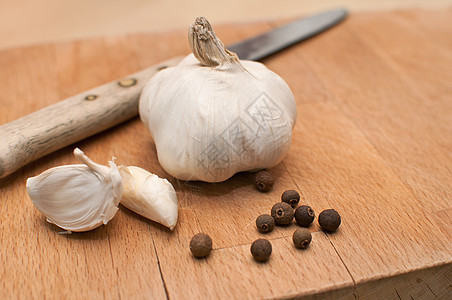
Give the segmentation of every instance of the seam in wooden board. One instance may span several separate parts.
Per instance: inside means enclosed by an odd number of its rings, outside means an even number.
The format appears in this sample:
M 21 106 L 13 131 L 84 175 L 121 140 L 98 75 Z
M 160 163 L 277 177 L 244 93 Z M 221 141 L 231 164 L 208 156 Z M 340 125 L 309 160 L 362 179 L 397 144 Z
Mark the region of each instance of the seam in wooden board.
M 425 283 L 425 284 L 430 292 L 432 293 L 435 298 L 439 298 L 438 297 L 433 291 L 427 283 Z
M 402 300 L 402 299 L 399 294 L 397 290 L 398 289 L 394 289 L 398 298 L 398 299 Z
M 430 291 L 435 297 L 435 298 L 439 298 L 438 297 L 433 291 L 427 283 L 425 283 L 425 284 Z
M 252 242 L 248 243 L 238 244 L 235 245 L 223 247 L 211 249 L 213 250 L 211 251 L 224 250 L 238 248 L 245 246 L 248 246 L 252 244 Z M 278 237 L 270 238 L 266 238 L 270 241 L 272 241 L 284 239 L 289 239 L 292 237 L 289 235 L 287 236 Z
M 327 238 L 330 243 L 333 247 L 334 250 L 349 274 L 351 279 L 352 279 L 353 285 L 353 295 L 355 299 L 358 299 L 355 292 L 356 288 L 355 280 L 354 279 L 351 275 L 349 270 L 345 265 L 344 261 L 342 259 L 334 246 L 330 240 L 327 235 Z M 238 248 L 251 245 L 251 243 L 244 243 L 246 244 L 242 244 L 231 246 L 213 249 L 212 251 L 225 250 L 234 248 Z M 284 239 L 290 239 L 290 236 L 284 236 L 282 237 L 268 238 L 269 241 L 272 241 Z M 295 295 L 295 299 L 298 296 L 300 295 Z M 292 296 L 290 296 L 290 299 L 292 299 Z M 321 233 L 325 235 L 327 234 L 323 233 Z
M 158 252 L 155 245 L 154 239 L 152 236 L 152 240 L 155 254 L 156 255 L 157 263 L 160 275 L 163 285 L 166 297 L 166 299 L 169 299 L 169 295 L 168 290 L 164 277 L 161 266 L 158 254 Z
M 253 243 L 251 242 L 249 243 L 237 244 L 235 245 L 223 247 L 217 248 L 212 249 L 212 251 L 223 250 L 237 248 L 245 246 L 250 245 Z M 278 240 L 283 239 L 290 238 L 290 236 L 281 236 L 283 237 L 267 238 L 270 241 Z
M 328 235 L 323 232 L 327 239 L 329 241 L 335 252 L 338 257 L 347 271 L 353 283 L 353 295 L 355 299 L 358 299 L 358 297 L 356 293 L 356 282 L 352 274 L 334 245 L 330 239 Z M 286 171 L 286 174 L 289 174 L 293 182 L 299 191 L 301 191 L 301 190 L 298 184 L 292 176 L 283 160 L 281 163 Z M 328 199 L 325 200 L 328 202 Z
M 414 268 L 410 270 L 406 270 L 402 272 L 396 272 L 391 274 L 387 274 L 373 278 L 369 280 L 365 280 L 359 283 L 360 285 L 372 282 L 376 282 L 382 279 L 389 279 L 391 278 L 396 279 L 396 277 L 401 276 L 407 275 L 415 272 L 432 269 L 443 266 L 448 265 L 452 265 L 451 263 L 440 263 L 434 264 L 424 267 Z M 336 248 L 330 239 L 328 234 L 324 233 L 343 264 L 353 281 L 353 295 L 355 299 L 359 299 L 359 295 L 356 293 L 357 289 L 357 284 L 352 275 L 350 271 L 347 267 L 345 263 L 342 259 Z M 428 289 L 433 295 L 435 298 L 439 298 L 433 291 L 427 283 L 425 283 Z M 395 293 L 399 299 L 402 299 L 399 294 L 396 288 L 394 288 Z M 408 281 L 412 289 L 414 288 L 410 281 Z
M 358 299 L 358 297 L 356 293 L 356 289 L 357 287 L 356 282 L 351 272 L 347 266 L 339 253 L 329 237 L 328 234 L 327 234 L 323 232 L 327 239 L 330 243 L 340 260 L 344 266 L 353 282 L 353 295 L 355 299 Z
M 114 261 L 111 244 L 111 242 L 110 238 L 108 234 L 108 230 L 105 229 L 105 232 L 108 240 L 109 248 L 110 255 L 113 269 L 116 271 L 116 280 L 117 282 L 116 287 L 118 299 L 121 299 L 121 295 L 119 289 L 119 274 L 118 270 L 115 266 Z
M 444 262 L 439 262 L 421 266 L 414 267 L 412 268 L 408 268 L 402 271 L 399 270 L 395 272 L 389 273 L 380 274 L 377 276 L 370 278 L 365 279 L 359 282 L 358 285 L 360 285 L 371 282 L 375 282 L 379 280 L 386 279 L 397 278 L 395 277 L 401 276 L 408 275 L 415 272 L 428 271 L 430 271 L 437 268 L 446 267 L 444 266 L 452 267 L 452 262 L 448 261 L 442 261 Z M 407 282 L 409 283 L 411 288 L 413 288 L 414 287 L 411 282 Z
M 212 251 L 222 250 L 229 249 L 237 248 L 250 245 L 253 243 L 251 242 L 248 243 L 236 244 L 235 245 L 222 247 L 217 248 L 213 248 Z M 270 241 L 278 240 L 282 239 L 286 239 L 291 238 L 291 235 L 286 235 L 288 236 L 283 236 L 271 238 L 266 238 Z M 320 229 L 316 231 L 311 232 L 313 233 L 317 233 L 322 231 Z

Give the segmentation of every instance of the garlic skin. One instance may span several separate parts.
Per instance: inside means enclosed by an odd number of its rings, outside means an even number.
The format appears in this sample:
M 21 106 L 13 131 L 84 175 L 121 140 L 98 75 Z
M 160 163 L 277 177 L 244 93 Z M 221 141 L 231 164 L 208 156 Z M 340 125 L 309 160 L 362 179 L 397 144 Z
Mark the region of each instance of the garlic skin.
M 116 214 L 123 190 L 122 179 L 119 170 L 113 161 L 109 161 L 109 167 L 98 164 L 89 159 L 80 149 L 76 148 L 74 152 L 75 157 L 83 164 L 61 166 L 52 168 L 34 177 L 29 178 L 26 183 L 27 192 L 37 209 L 47 217 L 47 221 L 69 231 L 78 232 L 91 230 L 109 222 Z
M 225 49 L 222 43 L 215 35 L 210 25 L 205 18 L 198 18 L 189 31 L 189 40 L 193 53 L 187 56 L 179 65 L 162 70 L 151 79 L 144 89 L 140 98 L 139 111 L 141 119 L 148 127 L 155 142 L 159 161 L 166 172 L 181 180 L 200 180 L 208 182 L 220 182 L 226 180 L 238 172 L 274 167 L 283 159 L 288 152 L 297 115 L 295 102 L 292 92 L 283 79 L 260 63 L 251 61 L 239 61 L 235 54 Z
M 156 175 L 136 166 L 120 166 L 119 168 L 123 179 L 124 189 L 121 204 L 133 211 L 149 219 L 159 223 L 173 230 L 177 222 L 178 214 L 178 202 L 176 193 L 172 185 L 165 179 L 160 178 Z

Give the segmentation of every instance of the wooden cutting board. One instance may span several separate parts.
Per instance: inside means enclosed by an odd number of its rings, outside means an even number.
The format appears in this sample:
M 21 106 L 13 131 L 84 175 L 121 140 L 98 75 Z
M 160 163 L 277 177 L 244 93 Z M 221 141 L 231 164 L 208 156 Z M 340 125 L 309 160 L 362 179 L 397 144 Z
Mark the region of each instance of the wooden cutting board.
M 294 92 L 298 108 L 298 118 L 289 155 L 273 171 L 277 179 L 274 189 L 264 195 L 252 187 L 253 176 L 247 173 L 239 174 L 224 183 L 212 184 L 178 181 L 166 174 L 158 164 L 154 143 L 143 125 L 137 118 L 36 161 L 0 181 L 1 194 L 0 207 L 0 298 L 93 299 L 244 299 L 308 297 L 379 299 L 445 299 L 452 296 L 451 208 L 452 180 L 452 10 L 430 11 L 405 11 L 352 14 L 344 23 L 321 35 L 266 59 L 264 63 L 286 80 Z M 171 32 L 127 35 L 28 47 L 0 52 L 0 124 L 8 122 L 72 95 L 131 73 L 173 56 L 187 54 L 189 50 L 185 29 Z M 174 233 L 122 207 L 110 224 L 86 233 L 59 235 L 61 229 L 47 223 L 44 217 L 34 208 L 25 191 L 25 180 L 53 166 L 76 163 L 71 151 L 78 146 L 96 162 L 105 163 L 115 155 L 118 164 L 137 165 L 169 179 L 177 190 L 180 218 Z M 313 232 L 313 243 L 305 251 L 293 248 L 291 237 L 297 226 L 279 227 L 269 234 L 258 234 L 254 224 L 256 216 L 269 211 L 286 189 L 297 189 L 302 195 L 301 203 L 310 205 L 318 215 L 323 209 L 334 208 L 342 215 L 342 225 L 336 233 L 328 234 L 320 231 L 316 220 L 309 229 Z M 278 24 L 272 22 L 216 26 L 217 35 L 229 44 L 267 30 Z M 189 252 L 189 240 L 197 232 L 206 232 L 213 238 L 214 250 L 207 259 L 194 259 Z M 250 244 L 260 236 L 272 241 L 273 253 L 269 263 L 255 263 L 250 254 Z

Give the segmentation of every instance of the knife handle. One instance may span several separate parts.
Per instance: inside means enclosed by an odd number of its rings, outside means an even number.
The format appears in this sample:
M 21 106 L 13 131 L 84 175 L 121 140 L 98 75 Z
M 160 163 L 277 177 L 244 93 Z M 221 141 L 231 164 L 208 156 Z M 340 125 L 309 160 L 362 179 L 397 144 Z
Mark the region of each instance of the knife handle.
M 130 75 L 123 79 L 111 82 L 84 92 L 37 111 L 6 124 L 0 126 L 0 178 L 7 176 L 32 161 L 85 138 L 100 132 L 134 117 L 138 114 L 138 101 L 142 90 L 150 78 L 160 70 L 177 64 L 182 59 L 178 57 L 163 62 L 141 71 Z

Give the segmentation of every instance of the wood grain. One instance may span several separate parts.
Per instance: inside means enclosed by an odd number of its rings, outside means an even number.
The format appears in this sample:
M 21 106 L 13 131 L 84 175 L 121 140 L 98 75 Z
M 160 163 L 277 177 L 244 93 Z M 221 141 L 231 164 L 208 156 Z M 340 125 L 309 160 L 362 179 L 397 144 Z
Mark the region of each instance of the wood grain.
M 158 164 L 154 143 L 142 123 L 137 118 L 39 159 L 0 181 L 0 298 L 23 299 L 79 299 L 83 298 L 128 299 L 246 299 L 291 298 L 316 299 L 447 299 L 452 297 L 452 247 L 451 200 L 452 140 L 451 121 L 452 11 L 410 11 L 352 14 L 345 23 L 319 36 L 266 59 L 265 64 L 283 77 L 294 91 L 299 115 L 294 131 L 293 143 L 287 158 L 273 170 L 277 180 L 272 192 L 261 194 L 252 187 L 253 174 L 241 173 L 223 183 L 182 182 L 170 177 Z M 171 57 L 189 53 L 184 30 L 170 32 L 113 37 L 40 46 L 0 52 L 0 102 L 5 109 L 0 110 L 0 125 L 82 91 L 127 75 Z M 174 233 L 123 208 L 109 224 L 90 232 L 62 236 L 58 228 L 46 222 L 29 200 L 24 187 L 26 179 L 56 165 L 76 163 L 71 151 L 78 146 L 96 162 L 105 163 L 113 156 L 117 157 L 117 163 L 140 166 L 172 181 L 178 195 L 180 219 Z M 318 215 L 325 208 L 335 208 L 342 215 L 342 225 L 335 234 L 321 232 L 316 221 L 309 228 L 313 233 L 313 241 L 307 250 L 294 249 L 290 238 L 297 226 L 279 227 L 269 234 L 260 234 L 253 223 L 259 214 L 267 213 L 285 189 L 298 189 L 302 196 L 302 203 L 310 205 Z M 266 31 L 280 22 L 219 26 L 216 31 L 226 44 Z M 214 249 L 209 257 L 199 260 L 190 255 L 188 243 L 196 232 L 207 232 L 213 239 Z M 273 246 L 273 254 L 267 264 L 255 263 L 249 252 L 250 244 L 259 237 L 269 238 Z

